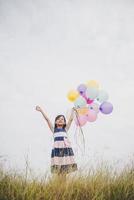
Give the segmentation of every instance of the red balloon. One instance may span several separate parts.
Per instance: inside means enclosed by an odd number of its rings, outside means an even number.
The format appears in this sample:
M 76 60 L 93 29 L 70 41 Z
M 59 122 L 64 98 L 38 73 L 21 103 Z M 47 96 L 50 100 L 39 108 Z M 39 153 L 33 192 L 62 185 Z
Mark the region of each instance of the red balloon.
M 81 95 L 84 97 L 87 102 L 87 104 L 91 104 L 94 100 L 90 100 L 92 99 L 87 98 L 85 94 Z
M 87 100 L 87 104 L 91 104 L 94 100 L 88 99 Z

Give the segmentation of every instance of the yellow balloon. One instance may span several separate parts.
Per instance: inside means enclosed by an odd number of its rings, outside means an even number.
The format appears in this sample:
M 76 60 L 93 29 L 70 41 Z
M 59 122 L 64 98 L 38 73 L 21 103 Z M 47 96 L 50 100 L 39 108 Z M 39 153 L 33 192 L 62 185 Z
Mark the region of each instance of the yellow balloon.
M 79 96 L 79 92 L 75 90 L 72 90 L 68 92 L 67 97 L 71 102 L 75 101 L 78 97 Z
M 99 88 L 99 83 L 95 80 L 92 80 L 88 81 L 86 85 L 89 87 L 98 88 Z
M 81 108 L 77 109 L 78 114 L 83 115 L 87 114 L 88 112 L 88 108 L 86 107 Z

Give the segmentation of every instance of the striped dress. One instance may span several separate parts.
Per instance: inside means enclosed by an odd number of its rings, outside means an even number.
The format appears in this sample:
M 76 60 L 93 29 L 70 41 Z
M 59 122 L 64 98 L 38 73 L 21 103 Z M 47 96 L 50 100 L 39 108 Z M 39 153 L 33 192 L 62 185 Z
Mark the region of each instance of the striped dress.
M 77 170 L 77 164 L 75 162 L 74 158 L 74 154 L 73 150 L 71 146 L 71 144 L 67 136 L 66 130 L 63 128 L 55 128 L 54 133 L 54 141 L 53 148 L 51 154 L 51 173 L 67 173 L 72 172 Z

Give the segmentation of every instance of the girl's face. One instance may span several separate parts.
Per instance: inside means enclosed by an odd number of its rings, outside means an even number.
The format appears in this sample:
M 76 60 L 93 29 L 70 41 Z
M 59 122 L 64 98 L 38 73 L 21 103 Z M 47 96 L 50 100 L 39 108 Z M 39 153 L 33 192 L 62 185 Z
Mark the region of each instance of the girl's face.
M 56 127 L 63 127 L 65 125 L 65 121 L 63 116 L 61 116 L 56 120 L 55 124 L 58 126 Z

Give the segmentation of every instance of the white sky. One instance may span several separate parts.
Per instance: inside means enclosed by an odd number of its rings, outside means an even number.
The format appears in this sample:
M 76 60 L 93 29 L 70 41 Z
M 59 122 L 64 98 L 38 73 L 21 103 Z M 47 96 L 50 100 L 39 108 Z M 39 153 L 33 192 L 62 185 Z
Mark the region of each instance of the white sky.
M 84 157 L 77 151 L 74 139 L 75 125 L 73 124 L 69 132 L 69 137 L 76 153 L 76 160 L 79 166 L 86 163 L 90 166 L 103 157 L 106 160 L 113 162 L 117 160 L 124 164 L 134 152 L 134 125 L 133 121 L 134 109 L 133 105 L 134 93 L 134 58 L 133 54 L 134 50 L 134 5 L 133 1 L 110 1 L 70 0 L 27 0 L 19 1 L 11 0 L 0 0 L 0 96 L 0 155 L 4 156 L 7 166 L 23 168 L 25 164 L 25 157 L 28 153 L 30 164 L 33 169 L 45 171 L 50 165 L 51 148 L 53 143 L 52 135 L 48 128 L 46 123 L 40 113 L 35 110 L 35 105 L 40 105 L 53 121 L 56 115 L 61 113 L 66 115 L 68 110 L 74 105 L 67 100 L 66 95 L 69 90 L 77 87 L 80 83 L 84 83 L 91 79 L 97 80 L 100 84 L 109 94 L 109 101 L 114 105 L 114 110 L 112 114 L 107 116 L 100 114 L 97 121 L 93 123 L 88 123 L 83 129 L 86 141 L 86 154 Z

